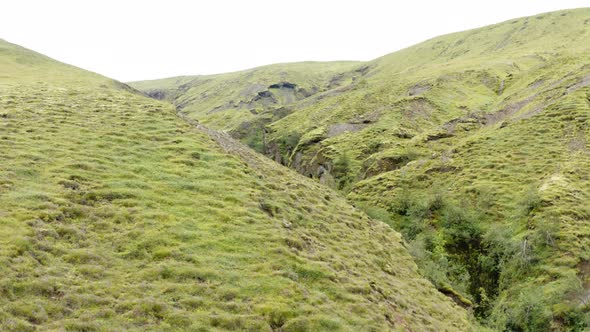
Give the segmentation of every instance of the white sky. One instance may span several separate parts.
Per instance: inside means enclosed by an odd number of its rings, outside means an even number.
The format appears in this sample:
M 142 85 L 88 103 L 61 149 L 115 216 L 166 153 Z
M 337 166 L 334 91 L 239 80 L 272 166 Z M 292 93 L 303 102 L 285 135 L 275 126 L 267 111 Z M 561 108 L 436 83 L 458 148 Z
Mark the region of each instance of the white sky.
M 207 1 L 169 0 L 98 0 L 94 1 L 56 0 L 2 0 L 0 7 L 0 38 L 21 45 L 62 61 L 123 81 L 160 78 L 179 75 L 218 73 L 239 70 L 272 63 L 312 60 L 370 60 L 441 34 L 469 29 L 510 19 L 555 10 L 590 6 L 590 0 L 489 0 L 485 1 L 427 0 L 382 1 L 372 0 L 351 1 L 313 0 L 211 0 Z

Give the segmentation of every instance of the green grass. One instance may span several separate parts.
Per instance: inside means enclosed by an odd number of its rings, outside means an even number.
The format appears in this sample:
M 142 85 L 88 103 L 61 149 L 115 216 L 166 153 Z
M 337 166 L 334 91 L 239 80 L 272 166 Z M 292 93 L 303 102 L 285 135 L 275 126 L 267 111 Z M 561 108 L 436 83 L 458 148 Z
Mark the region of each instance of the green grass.
M 590 325 L 587 302 L 588 291 L 588 236 L 587 225 L 590 188 L 587 184 L 589 155 L 587 145 L 590 134 L 587 124 L 590 108 L 590 8 L 555 12 L 511 20 L 483 28 L 441 36 L 366 63 L 357 63 L 331 75 L 348 78 L 340 83 L 287 105 L 288 111 L 277 116 L 273 107 L 244 116 L 234 110 L 217 113 L 206 112 L 233 99 L 218 98 L 226 85 L 195 94 L 197 90 L 179 91 L 172 102 L 198 100 L 181 110 L 189 116 L 230 133 L 276 160 L 324 184 L 344 191 L 353 203 L 402 232 L 420 269 L 442 292 L 471 309 L 481 322 L 497 330 L 537 331 L 542 330 L 582 330 Z M 248 72 L 230 74 L 245 80 Z M 236 91 L 246 86 L 239 82 L 230 89 Z M 308 73 L 310 68 L 300 68 L 301 73 Z
M 241 330 L 260 331 L 294 331 L 473 330 L 466 311 L 453 304 L 420 275 L 399 234 L 349 205 L 339 194 L 210 131 L 196 128 L 179 118 L 170 104 L 151 100 L 107 78 L 70 67 L 5 42 L 0 44 L 0 120 L 0 306 L 0 329 L 10 331 L 118 331 L 122 330 L 203 331 Z
M 289 114 L 293 105 L 312 96 L 336 87 L 350 84 L 354 75 L 348 71 L 358 66 L 358 62 L 311 62 L 279 64 L 256 68 L 239 72 L 204 76 L 188 76 L 149 81 L 133 82 L 130 85 L 153 96 L 173 102 L 180 113 L 213 128 L 226 131 L 231 131 L 233 135 L 257 150 L 263 153 L 263 141 L 262 132 L 264 126 Z M 280 86 L 284 82 L 296 84 L 294 86 Z M 262 98 L 259 93 L 268 93 Z

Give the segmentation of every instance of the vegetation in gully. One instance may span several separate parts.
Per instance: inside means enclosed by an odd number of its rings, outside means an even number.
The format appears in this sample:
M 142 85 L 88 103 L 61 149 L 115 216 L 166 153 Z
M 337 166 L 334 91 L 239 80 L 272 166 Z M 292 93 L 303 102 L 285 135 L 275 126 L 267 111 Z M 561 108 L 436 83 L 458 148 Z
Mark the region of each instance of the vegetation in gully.
M 124 84 L 59 62 L 0 39 L 0 331 L 22 331 L 585 331 L 590 325 L 590 155 L 587 144 L 590 137 L 590 9 L 578 9 L 548 13 L 442 36 L 368 62 L 309 62 L 273 65 L 227 74 L 178 77 Z
M 232 74 L 131 83 L 150 94 L 165 90 L 163 98 L 175 104 L 179 112 L 230 134 L 277 161 L 346 194 L 351 203 L 401 232 L 422 273 L 439 291 L 471 312 L 483 325 L 496 330 L 532 331 L 553 330 L 582 330 L 588 326 L 589 263 L 588 152 L 590 101 L 590 9 L 580 9 L 555 12 L 517 19 L 482 28 L 438 37 L 369 62 L 324 64 L 319 72 L 306 63 L 270 66 Z M 213 96 L 227 95 L 220 101 Z M 287 100 L 284 95 L 297 96 Z

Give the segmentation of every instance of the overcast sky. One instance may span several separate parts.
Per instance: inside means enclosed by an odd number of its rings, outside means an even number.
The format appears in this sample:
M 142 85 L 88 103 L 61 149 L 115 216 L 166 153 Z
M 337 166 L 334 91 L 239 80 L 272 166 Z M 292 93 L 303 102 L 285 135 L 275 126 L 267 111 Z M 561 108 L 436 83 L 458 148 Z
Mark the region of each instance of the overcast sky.
M 247 0 L 184 1 L 180 0 L 116 0 L 79 1 L 71 0 L 1 0 L 0 38 L 21 45 L 62 61 L 124 81 L 151 79 L 180 75 L 217 73 L 239 70 L 272 63 L 312 60 L 370 60 L 441 34 L 469 29 L 510 19 L 555 10 L 590 6 L 590 0 L 490 0 L 486 1 L 424 0 L 395 1 L 362 0 L 358 1 L 304 0 L 281 1 Z

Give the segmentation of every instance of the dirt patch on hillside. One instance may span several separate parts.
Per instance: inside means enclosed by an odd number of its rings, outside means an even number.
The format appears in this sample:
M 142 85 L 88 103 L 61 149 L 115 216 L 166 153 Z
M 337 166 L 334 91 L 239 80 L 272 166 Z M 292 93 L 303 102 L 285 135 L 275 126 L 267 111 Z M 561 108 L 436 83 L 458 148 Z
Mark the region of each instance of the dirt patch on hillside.
M 510 117 L 518 112 L 534 100 L 538 96 L 535 94 L 517 102 L 508 105 L 503 109 L 501 111 L 485 115 L 485 125 L 493 125 L 500 122 L 509 117 Z
M 298 100 L 295 90 L 290 88 L 280 88 L 279 93 L 280 97 L 285 105 L 291 104 Z
M 426 92 L 430 90 L 431 88 L 432 87 L 428 84 L 420 83 L 410 87 L 410 89 L 408 91 L 408 95 L 411 96 L 416 96 Z
M 500 86 L 499 86 L 497 94 L 500 95 L 502 95 L 504 91 L 505 87 L 505 80 L 503 80 L 500 82 Z
M 165 91 L 163 90 L 152 90 L 145 93 L 151 98 L 153 98 L 159 100 L 165 100 L 167 96 Z
M 327 136 L 330 137 L 334 137 L 342 134 L 348 132 L 356 132 L 361 130 L 367 126 L 367 124 L 340 123 L 342 124 L 338 124 L 332 125 L 328 128 Z
M 536 108 L 523 114 L 516 117 L 515 120 L 521 120 L 530 118 L 542 112 L 545 108 L 541 106 L 540 107 L 536 107 Z
M 539 79 L 529 85 L 529 88 L 532 89 L 536 89 L 541 86 L 545 83 L 545 80 L 541 79 Z
M 589 85 L 590 85 L 590 74 L 589 74 L 585 76 L 579 81 L 579 82 L 567 88 L 566 92 L 569 94 L 574 92 L 581 88 L 585 87 Z
M 489 89 L 493 91 L 497 94 L 501 94 L 500 90 L 503 90 L 503 84 L 498 77 L 491 74 L 485 71 L 483 71 L 478 74 L 478 77 L 481 83 Z
M 410 100 L 403 106 L 402 111 L 402 116 L 406 119 L 410 120 L 423 119 L 429 119 L 432 112 L 435 108 L 429 101 L 420 97 L 416 99 Z
M 367 178 L 375 176 L 379 174 L 399 169 L 403 167 L 407 164 L 413 160 L 407 155 L 399 155 L 395 156 L 387 156 L 376 159 L 377 160 L 368 161 L 363 165 L 364 171 L 364 178 Z
M 537 97 L 542 93 L 548 92 L 550 94 L 545 99 L 546 101 L 529 111 L 516 117 L 515 120 L 527 119 L 540 113 L 550 106 L 557 102 L 562 95 L 561 89 L 557 89 L 561 83 L 565 82 L 565 78 L 564 78 L 552 84 L 542 92 L 534 95 L 524 100 L 525 101 L 529 100 L 529 103 L 533 99 Z M 579 82 L 572 85 L 566 88 L 566 94 L 570 94 L 582 88 L 590 85 L 590 74 L 583 77 Z M 538 87 L 544 83 L 542 80 L 538 80 L 529 87 L 532 89 Z M 517 113 L 519 109 L 516 111 L 511 114 Z M 519 107 L 521 108 L 525 106 Z
M 345 79 L 345 78 L 344 74 L 340 73 L 333 76 L 328 83 L 328 89 L 331 89 L 336 88 L 342 85 Z

